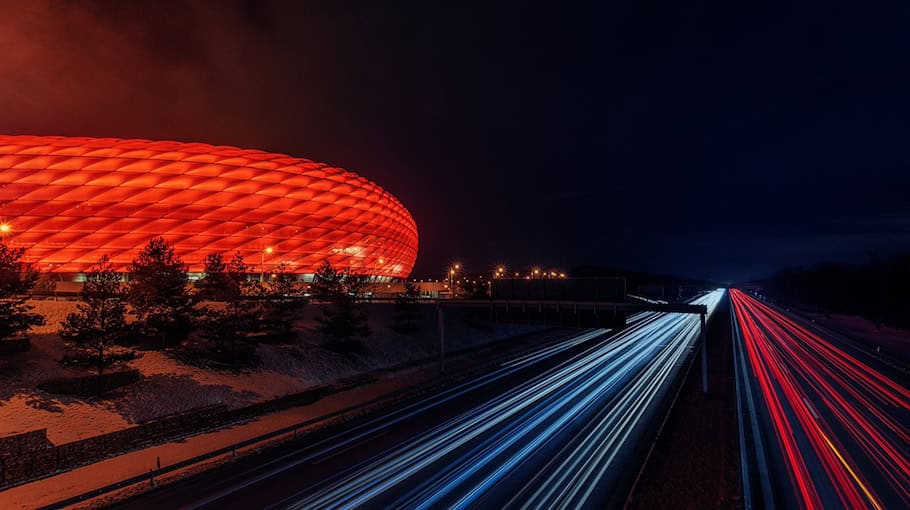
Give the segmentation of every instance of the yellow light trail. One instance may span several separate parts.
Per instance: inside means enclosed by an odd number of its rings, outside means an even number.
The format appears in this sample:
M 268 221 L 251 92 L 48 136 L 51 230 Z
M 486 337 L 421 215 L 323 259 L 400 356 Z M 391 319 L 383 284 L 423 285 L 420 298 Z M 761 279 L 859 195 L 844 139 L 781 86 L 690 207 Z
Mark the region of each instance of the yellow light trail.
M 824 432 L 819 431 L 827 444 L 837 457 L 874 507 L 878 510 L 882 510 L 883 507 L 878 503 L 876 499 L 871 493 L 846 461 L 846 460 L 837 449 Z

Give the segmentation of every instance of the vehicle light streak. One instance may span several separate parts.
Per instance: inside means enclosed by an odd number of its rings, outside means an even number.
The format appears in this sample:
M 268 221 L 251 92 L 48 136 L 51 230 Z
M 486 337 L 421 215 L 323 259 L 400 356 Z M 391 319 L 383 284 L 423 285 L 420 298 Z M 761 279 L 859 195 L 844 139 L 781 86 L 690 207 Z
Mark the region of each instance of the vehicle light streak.
M 552 466 L 518 480 L 510 505 L 540 508 L 561 505 L 580 507 L 591 504 L 592 491 L 613 468 L 620 451 L 648 415 L 647 411 L 691 351 L 699 335 L 699 319 L 697 315 L 645 313 L 632 318 L 630 327 L 614 337 L 531 379 L 351 469 L 337 479 L 314 489 L 309 489 L 285 502 L 290 508 L 347 508 L 379 505 L 390 508 L 462 508 L 474 505 L 508 478 L 530 464 Z M 715 291 L 696 300 L 695 304 L 706 304 L 711 314 L 725 292 Z M 544 454 L 554 448 L 558 450 L 555 456 Z
M 491 385 L 517 371 L 579 345 L 590 342 L 607 333 L 606 329 L 598 328 L 589 330 L 550 346 L 539 349 L 517 359 L 502 364 L 500 368 L 475 379 L 458 385 L 408 405 L 394 412 L 367 421 L 349 430 L 342 438 L 334 437 L 322 440 L 312 445 L 312 452 L 293 461 L 288 461 L 295 453 L 272 460 L 263 467 L 275 466 L 228 489 L 211 495 L 186 508 L 190 509 L 201 508 L 223 499 L 236 491 L 255 484 L 301 464 L 336 454 L 340 450 L 347 448 L 365 438 L 374 436 L 416 415 L 442 405 L 460 396 L 485 386 Z
M 794 319 L 738 290 L 732 290 L 731 300 L 746 356 L 766 407 L 773 435 L 777 440 L 795 498 L 801 508 L 910 508 L 910 433 L 907 426 L 910 421 L 910 391 L 864 362 L 821 337 Z

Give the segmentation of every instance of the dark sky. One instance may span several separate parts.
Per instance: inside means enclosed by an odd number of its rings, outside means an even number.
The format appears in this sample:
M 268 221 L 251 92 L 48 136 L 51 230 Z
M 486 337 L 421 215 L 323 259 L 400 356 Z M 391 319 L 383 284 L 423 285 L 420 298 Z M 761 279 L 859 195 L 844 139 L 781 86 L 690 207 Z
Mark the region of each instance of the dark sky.
M 327 162 L 361 173 L 396 195 L 414 215 L 422 239 L 415 275 L 437 275 L 454 259 L 479 272 L 501 262 L 519 271 L 530 265 L 598 264 L 730 281 L 761 276 L 784 266 L 826 260 L 856 260 L 910 248 L 910 10 L 908 2 L 760 2 L 636 1 L 585 3 L 459 2 L 118 2 L 0 0 L 0 132 L 174 139 L 260 148 Z

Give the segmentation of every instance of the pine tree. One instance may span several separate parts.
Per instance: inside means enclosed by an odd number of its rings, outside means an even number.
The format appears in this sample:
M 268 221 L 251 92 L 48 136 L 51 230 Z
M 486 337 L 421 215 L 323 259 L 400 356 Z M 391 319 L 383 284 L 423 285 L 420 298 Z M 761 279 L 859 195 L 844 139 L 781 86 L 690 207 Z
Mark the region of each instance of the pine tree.
M 231 289 L 233 282 L 227 272 L 227 268 L 224 262 L 223 257 L 220 253 L 212 253 L 206 256 L 204 268 L 204 272 L 205 276 L 197 282 L 196 287 L 202 296 L 213 301 L 225 300 L 231 293 Z
M 363 337 L 369 336 L 371 332 L 368 323 L 367 315 L 357 303 L 357 298 L 362 296 L 368 280 L 360 274 L 348 274 L 335 270 L 328 261 L 324 261 L 315 275 L 311 291 L 314 298 L 329 303 L 322 308 L 323 315 L 316 320 L 320 323 L 320 330 L 328 337 L 340 345 L 349 343 L 355 335 Z
M 349 297 L 345 297 L 323 308 L 323 316 L 316 319 L 320 324 L 320 330 L 331 339 L 341 344 L 349 343 L 354 336 L 366 337 L 371 334 L 366 313 Z
M 258 281 L 256 288 L 247 281 L 248 268 L 238 251 L 226 267 L 225 276 L 227 285 L 222 290 L 226 306 L 221 311 L 208 306 L 204 311 L 204 326 L 201 336 L 215 343 L 216 352 L 228 355 L 233 366 L 237 366 L 239 361 L 251 358 L 255 350 L 250 339 L 250 334 L 258 330 L 260 322 L 260 310 L 259 301 L 250 300 L 251 296 L 261 298 L 258 294 Z
M 352 272 L 344 272 L 342 280 L 342 287 L 346 295 L 352 297 L 355 301 L 363 299 L 366 297 L 366 292 L 370 284 L 370 277 L 364 274 Z
M 318 301 L 331 302 L 337 300 L 339 296 L 343 294 L 344 290 L 343 286 L 344 274 L 336 270 L 328 260 L 324 260 L 314 275 L 313 281 L 310 287 L 310 293 L 314 301 Z
M 99 397 L 103 391 L 103 378 L 104 368 L 107 361 L 106 356 L 113 345 L 124 336 L 126 325 L 125 315 L 126 307 L 120 281 L 120 275 L 114 271 L 107 255 L 104 255 L 89 272 L 81 294 L 82 301 L 78 306 L 77 312 L 69 314 L 61 324 L 60 337 L 79 348 L 89 350 L 95 359 L 98 377 L 97 390 Z
M 396 298 L 394 307 L 392 329 L 400 333 L 411 334 L 418 332 L 420 328 L 419 325 L 423 315 L 419 304 L 420 292 L 416 284 L 412 282 L 405 282 L 404 291 L 398 294 Z
M 254 344 L 250 338 L 250 334 L 257 330 L 257 323 L 259 319 L 259 312 L 255 302 L 242 298 L 238 298 L 227 307 L 220 310 L 207 307 L 204 311 L 204 327 L 201 334 L 205 338 L 215 343 L 215 352 L 228 356 L 232 365 L 236 367 L 241 359 L 246 360 L 250 359 L 255 351 Z
M 24 250 L 20 248 L 10 248 L 0 241 L 0 340 L 10 337 L 27 330 L 32 327 L 44 324 L 44 318 L 40 315 L 31 312 L 32 308 L 26 304 L 26 297 L 40 276 L 31 264 L 21 261 Z
M 303 305 L 299 290 L 295 285 L 297 279 L 295 275 L 289 272 L 286 265 L 282 263 L 276 269 L 274 277 L 270 279 L 265 289 L 264 300 L 264 318 L 270 329 L 279 335 L 284 336 L 290 335 L 295 311 L 299 310 Z
M 230 281 L 230 285 L 228 288 L 228 293 L 225 297 L 226 301 L 231 302 L 239 298 L 246 293 L 249 293 L 249 282 L 248 278 L 249 268 L 245 263 L 243 258 L 240 252 L 236 252 L 233 256 L 227 267 L 227 276 Z
M 197 316 L 192 295 L 187 288 L 186 267 L 182 260 L 176 255 L 173 248 L 162 238 L 158 237 L 151 240 L 129 267 L 131 280 L 129 287 L 128 301 L 134 312 L 141 332 L 147 336 L 160 338 L 162 349 L 172 342 L 178 342 L 186 338 L 192 327 L 193 318 Z
M 489 299 L 489 286 L 488 282 L 473 280 L 466 278 L 460 282 L 456 282 L 456 287 L 460 295 L 464 296 L 467 299 L 479 300 L 484 299 Z

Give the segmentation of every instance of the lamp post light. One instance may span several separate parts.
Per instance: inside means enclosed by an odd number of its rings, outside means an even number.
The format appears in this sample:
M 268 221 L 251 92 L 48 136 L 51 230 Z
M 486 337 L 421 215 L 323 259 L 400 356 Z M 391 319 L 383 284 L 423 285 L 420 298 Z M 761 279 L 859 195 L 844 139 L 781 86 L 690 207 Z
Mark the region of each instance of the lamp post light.
M 260 284 L 264 283 L 264 256 L 267 252 L 267 254 L 272 254 L 274 250 L 272 247 L 267 247 L 260 253 L 261 257 L 260 264 Z
M 461 264 L 456 262 L 449 268 L 448 273 L 449 284 L 450 298 L 454 299 L 455 295 L 455 287 L 456 281 L 455 276 L 457 272 L 461 269 Z
M 493 281 L 497 278 L 503 278 L 505 269 L 503 266 L 497 267 L 488 283 L 489 288 L 488 289 L 488 293 L 492 301 L 493 298 Z

